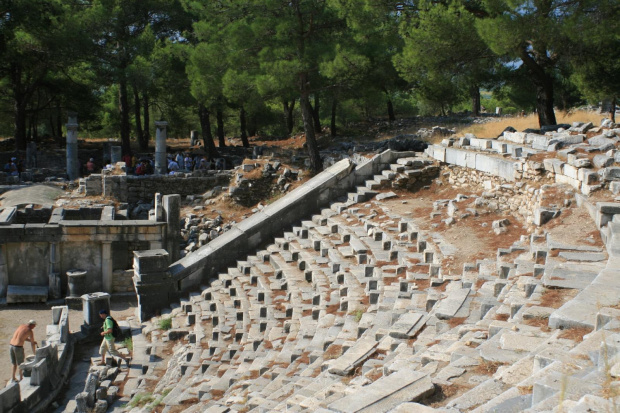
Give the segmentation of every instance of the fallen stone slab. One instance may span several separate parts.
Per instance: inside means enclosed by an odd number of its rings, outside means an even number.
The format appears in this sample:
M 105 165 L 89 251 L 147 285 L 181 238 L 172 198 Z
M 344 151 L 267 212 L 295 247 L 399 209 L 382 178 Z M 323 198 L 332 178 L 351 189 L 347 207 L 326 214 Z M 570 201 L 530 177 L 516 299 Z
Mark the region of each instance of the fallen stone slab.
M 460 309 L 467 298 L 471 290 L 467 288 L 462 288 L 450 292 L 447 298 L 441 301 L 439 305 L 435 311 L 435 316 L 440 319 L 449 319 L 455 316 Z
M 371 412 L 376 413 L 389 411 L 403 402 L 408 402 L 417 401 L 433 393 L 435 388 L 429 376 L 420 372 L 404 369 L 385 377 L 383 377 L 371 384 L 363 387 L 354 393 L 328 405 L 328 408 L 336 412 L 345 413 L 354 413 Z
M 414 337 L 422 328 L 426 323 L 430 317 L 428 314 L 416 313 L 404 313 L 391 328 L 389 335 L 394 338 L 409 339 Z
M 373 339 L 369 338 L 366 338 L 359 341 L 345 353 L 329 365 L 328 372 L 331 373 L 343 376 L 347 375 L 374 353 L 379 343 Z

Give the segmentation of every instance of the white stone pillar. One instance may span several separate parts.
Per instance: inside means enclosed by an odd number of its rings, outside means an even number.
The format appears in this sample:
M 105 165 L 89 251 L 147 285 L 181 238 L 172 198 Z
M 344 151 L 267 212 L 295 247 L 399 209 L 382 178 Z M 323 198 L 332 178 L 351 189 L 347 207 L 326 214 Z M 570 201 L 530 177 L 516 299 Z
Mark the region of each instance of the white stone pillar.
M 168 123 L 164 121 L 155 121 L 156 129 L 156 138 L 155 161 L 155 173 L 159 174 L 167 175 L 166 145 L 166 128 Z
M 102 242 L 101 259 L 102 288 L 103 291 L 111 294 L 113 289 L 113 276 L 112 253 L 111 242 Z
M 78 145 L 77 139 L 78 135 L 78 131 L 77 114 L 73 113 L 70 113 L 68 122 L 66 125 L 67 130 L 66 137 L 66 165 L 68 178 L 72 181 L 79 178 L 79 174 Z

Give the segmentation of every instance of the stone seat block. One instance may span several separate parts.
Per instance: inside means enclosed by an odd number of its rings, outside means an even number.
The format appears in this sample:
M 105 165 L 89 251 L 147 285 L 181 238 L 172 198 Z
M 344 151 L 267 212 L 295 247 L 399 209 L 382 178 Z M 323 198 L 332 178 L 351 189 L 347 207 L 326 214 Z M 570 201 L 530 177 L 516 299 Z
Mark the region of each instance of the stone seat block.
M 48 297 L 48 292 L 49 288 L 45 286 L 28 286 L 8 285 L 6 300 L 7 304 L 16 303 L 27 303 L 46 302 Z

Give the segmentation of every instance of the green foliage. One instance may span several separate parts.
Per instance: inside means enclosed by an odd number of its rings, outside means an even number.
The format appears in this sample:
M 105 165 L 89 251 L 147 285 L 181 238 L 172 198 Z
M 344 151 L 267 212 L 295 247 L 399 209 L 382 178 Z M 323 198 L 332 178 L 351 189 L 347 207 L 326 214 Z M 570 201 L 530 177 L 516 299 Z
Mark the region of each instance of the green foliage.
M 123 346 L 129 350 L 130 352 L 133 351 L 133 342 L 131 337 L 126 337 L 123 341 Z
M 160 318 L 158 325 L 159 329 L 166 330 L 168 330 L 172 328 L 172 319 L 170 318 L 162 318 L 161 320 Z
M 493 91 L 492 100 L 482 99 L 483 107 L 503 106 L 505 112 L 537 109 L 541 123 L 554 122 L 553 107 L 567 108 L 583 101 L 582 94 L 593 102 L 616 98 L 620 89 L 620 10 L 616 0 L 491 0 L 469 1 L 455 0 L 403 2 L 367 0 L 229 0 L 225 2 L 186 0 L 95 0 L 84 2 L 14 0 L 6 3 L 0 14 L 0 134 L 15 136 L 17 147 L 23 149 L 28 138 L 46 135 L 61 138 L 68 111 L 78 110 L 82 136 L 120 138 L 126 151 L 133 136 L 144 150 L 153 131 L 153 119 L 167 119 L 170 137 L 186 137 L 192 129 L 208 128 L 202 134 L 210 137 L 216 129 L 212 118 L 219 114 L 227 135 L 257 134 L 282 136 L 305 131 L 314 168 L 319 164 L 315 134 L 334 118 L 332 133 L 367 118 L 433 114 L 475 109 L 479 90 Z
M 152 393 L 139 393 L 134 396 L 126 406 L 127 407 L 132 409 L 132 408 L 145 406 L 145 405 L 154 401 L 155 399 Z
M 364 313 L 365 312 L 361 309 L 358 309 L 351 313 L 354 317 L 355 322 L 359 323 Z

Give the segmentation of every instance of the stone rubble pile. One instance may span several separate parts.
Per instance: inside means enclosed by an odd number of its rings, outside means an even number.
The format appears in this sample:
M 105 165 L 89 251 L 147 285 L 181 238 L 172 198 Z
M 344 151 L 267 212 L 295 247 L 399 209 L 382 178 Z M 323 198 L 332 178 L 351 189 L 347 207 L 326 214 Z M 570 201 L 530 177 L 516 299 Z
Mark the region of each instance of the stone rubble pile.
M 220 274 L 215 281 L 145 324 L 141 336 L 147 340 L 135 354 L 142 360 L 141 374 L 125 387 L 122 401 L 151 391 L 171 411 L 200 412 L 258 412 L 283 411 L 348 412 L 463 411 L 490 412 L 613 411 L 620 367 L 620 309 L 620 214 L 619 203 L 593 204 L 577 192 L 575 202 L 559 201 L 562 208 L 586 208 L 594 218 L 593 229 L 600 229 L 606 245 L 555 238 L 543 231 L 536 235 L 524 236 L 507 249 L 498 249 L 494 259 L 476 260 L 463 266 L 461 275 L 443 274 L 442 259 L 459 251 L 437 233 L 422 231 L 416 223 L 428 216 L 399 216 L 376 195 L 403 173 L 438 168 L 423 158 L 409 158 L 396 164 L 347 197 L 292 228 L 275 242 Z M 458 204 L 466 199 L 464 194 L 437 206 L 458 216 Z M 492 225 L 500 231 L 508 222 L 498 221 Z M 168 331 L 160 328 L 168 318 L 172 325 Z

